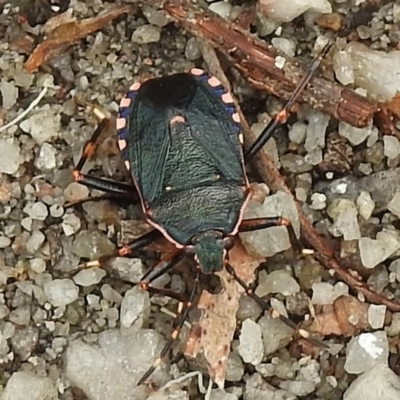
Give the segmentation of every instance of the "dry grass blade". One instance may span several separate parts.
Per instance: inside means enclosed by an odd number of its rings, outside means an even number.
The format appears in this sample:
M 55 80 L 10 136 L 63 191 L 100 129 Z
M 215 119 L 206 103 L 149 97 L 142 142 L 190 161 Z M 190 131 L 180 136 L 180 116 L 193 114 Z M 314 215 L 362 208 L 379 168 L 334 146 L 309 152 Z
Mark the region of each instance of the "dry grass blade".
M 46 24 L 52 28 L 46 40 L 36 47 L 24 66 L 28 72 L 32 72 L 51 59 L 57 56 L 67 49 L 72 43 L 87 36 L 92 33 L 103 28 L 108 23 L 122 14 L 132 11 L 132 6 L 125 5 L 123 6 L 115 6 L 101 14 L 93 18 L 88 18 L 81 21 L 70 20 L 61 15 L 54 17 L 60 24 L 58 25 L 51 20 Z
M 239 300 L 244 291 L 225 269 L 216 275 L 220 277 L 223 290 L 219 294 L 213 295 L 206 291 L 202 293 L 197 307 L 202 310 L 202 315 L 199 322 L 193 326 L 189 335 L 188 342 L 185 352 L 187 356 L 194 357 L 202 350 L 208 365 L 208 369 L 211 379 L 222 389 L 225 381 L 228 360 L 231 344 L 237 324 L 236 319 L 236 314 L 239 307 Z M 230 262 L 239 276 L 247 283 L 254 281 L 255 271 L 262 260 L 251 257 L 246 251 L 242 245 L 238 242 L 230 253 Z

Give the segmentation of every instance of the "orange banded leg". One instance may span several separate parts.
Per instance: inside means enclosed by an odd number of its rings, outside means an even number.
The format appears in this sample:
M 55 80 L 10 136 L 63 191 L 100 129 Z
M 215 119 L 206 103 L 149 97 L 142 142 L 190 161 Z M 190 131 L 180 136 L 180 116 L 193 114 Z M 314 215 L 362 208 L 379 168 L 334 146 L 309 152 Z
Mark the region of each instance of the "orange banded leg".
M 264 299 L 255 294 L 254 290 L 241 279 L 236 273 L 233 267 L 226 261 L 225 266 L 227 271 L 244 290 L 247 295 L 255 300 L 260 306 L 264 310 L 268 312 L 275 318 L 279 318 L 283 323 L 291 328 L 302 337 L 312 343 L 318 346 L 325 348 L 329 348 L 329 346 L 321 339 L 311 334 L 307 331 L 298 327 L 298 325 L 293 321 L 272 308 Z
M 73 176 L 75 181 L 86 186 L 103 191 L 107 193 L 129 197 L 136 198 L 136 190 L 134 185 L 124 183 L 109 179 L 93 177 L 81 172 L 87 160 L 91 158 L 95 153 L 99 144 L 99 139 L 104 130 L 109 126 L 111 120 L 102 112 L 97 107 L 89 106 L 86 104 L 79 101 L 80 104 L 85 105 L 93 112 L 100 121 L 91 138 L 84 145 L 81 156 L 76 166 L 73 171 Z M 75 202 L 75 205 L 89 200 L 83 199 L 81 201 Z
M 174 341 L 178 339 L 181 330 L 184 324 L 187 319 L 190 310 L 193 305 L 193 301 L 199 284 L 200 276 L 200 271 L 197 271 L 195 282 L 192 289 L 188 300 L 184 303 L 177 316 L 174 325 L 175 327 L 169 339 L 162 350 L 159 357 L 155 361 L 152 365 L 139 380 L 137 384 L 138 386 L 144 383 L 164 360 L 170 350 L 172 346 Z
M 131 254 L 136 250 L 143 248 L 162 237 L 162 233 L 158 230 L 154 229 L 120 248 L 108 254 L 101 256 L 98 260 L 90 261 L 85 263 L 80 266 L 82 268 L 93 268 L 105 266 L 108 262 L 117 257 L 123 257 Z
M 301 80 L 289 98 L 284 107 L 277 115 L 275 115 L 264 129 L 256 140 L 245 153 L 244 159 L 246 163 L 250 161 L 267 142 L 275 131 L 277 129 L 286 123 L 289 117 L 291 109 L 300 96 L 302 92 L 310 82 L 316 71 L 319 67 L 322 61 L 327 55 L 333 46 L 338 35 L 338 33 L 329 41 L 318 55 L 313 61 L 307 72 Z
M 186 296 L 182 293 L 177 292 L 173 290 L 165 288 L 156 288 L 149 285 L 159 277 L 166 273 L 176 265 L 180 261 L 184 254 L 182 249 L 175 249 L 177 250 L 169 254 L 165 257 L 157 264 L 153 267 L 149 269 L 141 279 L 140 284 L 141 289 L 145 290 L 153 294 L 157 294 L 173 298 L 181 302 L 186 302 Z

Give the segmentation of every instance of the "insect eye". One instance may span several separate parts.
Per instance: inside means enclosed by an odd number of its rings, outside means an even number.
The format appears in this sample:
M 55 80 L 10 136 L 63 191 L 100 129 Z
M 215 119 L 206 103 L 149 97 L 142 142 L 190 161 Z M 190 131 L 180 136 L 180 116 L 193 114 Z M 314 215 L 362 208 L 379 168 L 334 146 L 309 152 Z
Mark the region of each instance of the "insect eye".
M 231 237 L 227 237 L 223 239 L 223 242 L 225 250 L 229 250 L 233 248 L 234 244 L 234 239 Z
M 190 245 L 184 248 L 184 251 L 186 255 L 193 255 L 195 254 L 195 250 L 194 246 Z

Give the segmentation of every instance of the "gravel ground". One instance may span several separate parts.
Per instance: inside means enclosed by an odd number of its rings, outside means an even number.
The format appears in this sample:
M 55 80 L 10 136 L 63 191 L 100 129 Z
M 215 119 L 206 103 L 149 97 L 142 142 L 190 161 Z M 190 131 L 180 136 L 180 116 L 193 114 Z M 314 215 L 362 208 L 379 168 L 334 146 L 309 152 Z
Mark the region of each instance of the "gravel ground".
M 92 260 L 148 230 L 136 205 L 115 204 L 106 199 L 66 209 L 65 203 L 101 194 L 74 183 L 71 172 L 78 159 L 84 142 L 89 139 L 97 124 L 92 114 L 74 103 L 74 95 L 115 115 L 119 101 L 135 77 L 142 75 L 158 76 L 204 66 L 196 40 L 150 8 L 120 16 L 97 32 L 86 37 L 31 74 L 23 66 L 44 31 L 43 23 L 55 14 L 37 14 L 33 6 L 23 13 L 12 3 L 0 1 L 0 388 L 3 399 L 203 399 L 199 383 L 209 384 L 204 359 L 183 359 L 161 368 L 152 376 L 153 386 L 136 387 L 136 382 L 159 353 L 174 319 L 165 309 L 176 311 L 176 300 L 150 296 L 135 287 L 147 267 L 153 265 L 169 245 L 162 243 L 139 254 L 140 258 L 118 259 L 104 270 L 96 269 L 77 271 L 82 260 Z M 397 357 L 400 328 L 400 313 L 392 313 L 383 305 L 371 305 L 327 271 L 311 257 L 299 258 L 290 248 L 286 232 L 278 229 L 241 237 L 250 253 L 269 258 L 260 269 L 257 295 L 275 295 L 274 306 L 302 322 L 306 315 L 315 317 L 309 329 L 325 336 L 331 350 L 325 352 L 295 340 L 290 344 L 292 331 L 262 311 L 252 299 L 242 298 L 237 316 L 239 322 L 229 358 L 225 389 L 213 389 L 208 399 L 257 399 L 391 399 L 400 398 Z M 310 219 L 337 252 L 346 267 L 351 267 L 374 291 L 399 301 L 400 261 L 400 190 L 400 141 L 394 136 L 382 135 L 374 125 L 358 130 L 302 105 L 284 132 L 278 132 L 268 146 L 272 155 Z M 400 3 L 384 1 L 372 21 L 360 26 L 354 34 L 363 39 L 366 48 L 340 41 L 332 59 L 339 81 L 380 100 L 390 100 L 399 88 Z M 254 29 L 285 54 L 300 56 L 306 63 L 323 30 L 315 24 L 317 13 L 308 11 L 296 20 L 281 24 L 260 14 Z M 259 130 L 282 102 L 255 91 L 242 82 L 233 84 L 254 130 Z M 262 185 L 254 186 L 259 197 L 249 205 L 248 216 L 284 215 L 291 219 L 296 230 L 299 224 L 291 198 L 280 191 L 265 198 L 268 188 Z M 97 175 L 122 180 L 126 176 L 115 143 L 115 132 L 111 128 L 95 158 L 84 169 Z M 181 291 L 191 284 L 190 263 L 183 261 L 173 272 L 154 283 Z M 112 5 L 101 0 L 84 1 L 72 0 L 68 6 L 78 20 L 95 17 Z M 320 11 L 349 10 L 358 1 L 320 1 Z M 214 3 L 209 7 L 226 16 L 241 9 L 228 2 Z M 1 129 L 34 103 L 39 95 L 41 99 L 21 121 Z M 183 352 L 187 328 L 173 349 L 174 357 Z M 200 371 L 157 391 L 166 382 L 192 372 Z M 20 16 L 44 19 L 33 28 Z M 283 13 L 291 14 L 292 9 L 285 5 Z M 199 316 L 194 311 L 191 320 Z

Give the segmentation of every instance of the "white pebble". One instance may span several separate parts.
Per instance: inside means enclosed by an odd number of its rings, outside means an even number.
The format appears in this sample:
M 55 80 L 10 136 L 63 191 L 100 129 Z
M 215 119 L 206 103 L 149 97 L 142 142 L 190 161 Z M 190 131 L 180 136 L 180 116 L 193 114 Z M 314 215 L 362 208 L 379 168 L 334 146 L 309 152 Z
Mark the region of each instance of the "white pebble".
M 383 328 L 385 320 L 387 306 L 383 305 L 377 305 L 371 304 L 368 309 L 368 321 L 372 329 L 379 329 Z
M 56 166 L 56 159 L 57 151 L 51 144 L 47 143 L 43 143 L 40 148 L 39 154 L 35 160 L 35 167 L 42 171 L 48 171 L 52 170 L 57 167 Z
M 377 234 L 377 238 L 373 239 L 365 237 L 359 238 L 359 248 L 361 260 L 362 264 L 367 268 L 373 268 L 380 263 L 384 261 L 400 248 L 400 239 L 396 233 L 391 231 L 382 231 Z
M 260 11 L 265 14 L 271 19 L 282 22 L 287 22 L 291 21 L 306 11 L 311 10 L 321 13 L 332 13 L 332 6 L 328 0 L 259 0 Z
M 11 174 L 15 174 L 18 170 L 21 161 L 20 156 L 20 149 L 16 141 L 10 142 L 5 139 L 0 139 L 0 147 L 1 151 L 0 164 L 0 173 Z
M 0 90 L 2 101 L 2 105 L 4 110 L 9 110 L 13 107 L 17 100 L 19 91 L 17 87 L 15 86 L 14 82 L 0 81 Z
M 347 373 L 354 374 L 359 374 L 369 370 L 379 363 L 387 363 L 389 350 L 387 337 L 385 331 L 378 331 L 373 333 L 364 333 L 351 339 L 346 351 L 346 359 L 344 367 Z
M 62 228 L 63 228 L 64 233 L 66 236 L 70 236 L 78 232 L 81 226 L 81 222 L 79 218 L 76 215 L 72 214 L 66 214 L 63 218 Z
M 384 147 L 384 152 L 385 156 L 389 159 L 393 159 L 399 156 L 400 152 L 400 143 L 396 136 L 383 135 Z
M 339 282 L 334 286 L 326 282 L 314 283 L 312 287 L 313 292 L 312 299 L 312 303 L 322 305 L 331 304 L 338 298 L 342 296 L 348 296 L 348 289 L 349 289 L 347 285 L 341 282 Z
M 58 399 L 58 395 L 55 383 L 52 379 L 42 376 L 37 375 L 32 372 L 25 371 L 13 372 L 8 382 L 2 396 L 2 400 L 54 400 Z
M 41 144 L 54 138 L 58 137 L 60 130 L 61 118 L 61 114 L 62 108 L 53 106 L 51 108 L 49 105 L 45 105 L 41 108 L 37 108 L 33 114 L 29 115 L 27 119 L 23 120 L 20 124 L 20 128 L 25 132 L 30 134 L 37 144 Z
M 228 19 L 230 15 L 232 9 L 232 5 L 229 3 L 224 1 L 220 1 L 212 4 L 209 7 L 210 11 L 214 12 L 220 16 L 225 19 Z
M 70 279 L 55 279 L 55 280 L 45 283 L 43 288 L 46 296 L 48 300 L 53 306 L 58 307 L 67 305 L 73 302 L 78 298 L 79 290 L 75 283 Z
M 239 338 L 239 342 L 238 351 L 244 362 L 256 365 L 260 364 L 263 358 L 264 353 L 263 348 L 263 342 L 262 338 L 261 329 L 257 323 L 250 319 L 243 320 L 241 331 Z
M 365 191 L 361 191 L 361 192 L 356 201 L 356 205 L 358 210 L 359 215 L 365 220 L 368 220 L 371 216 L 375 208 L 375 202 L 373 201 L 371 196 L 369 192 Z
M 106 274 L 106 273 L 103 269 L 99 268 L 87 268 L 89 269 L 84 269 L 77 273 L 73 278 L 74 282 L 78 285 L 84 287 L 96 284 L 98 284 Z
M 155 42 L 159 42 L 161 37 L 161 30 L 159 27 L 151 25 L 147 24 L 149 25 L 144 25 L 137 28 L 133 33 L 131 38 L 132 42 L 139 44 L 146 44 Z
M 388 210 L 393 214 L 400 218 L 400 190 L 397 190 L 392 199 L 388 204 Z
M 353 145 L 358 145 L 364 142 L 372 133 L 375 128 L 371 126 L 363 128 L 357 128 L 350 125 L 346 123 L 341 121 L 338 128 L 339 135 L 345 138 Z

